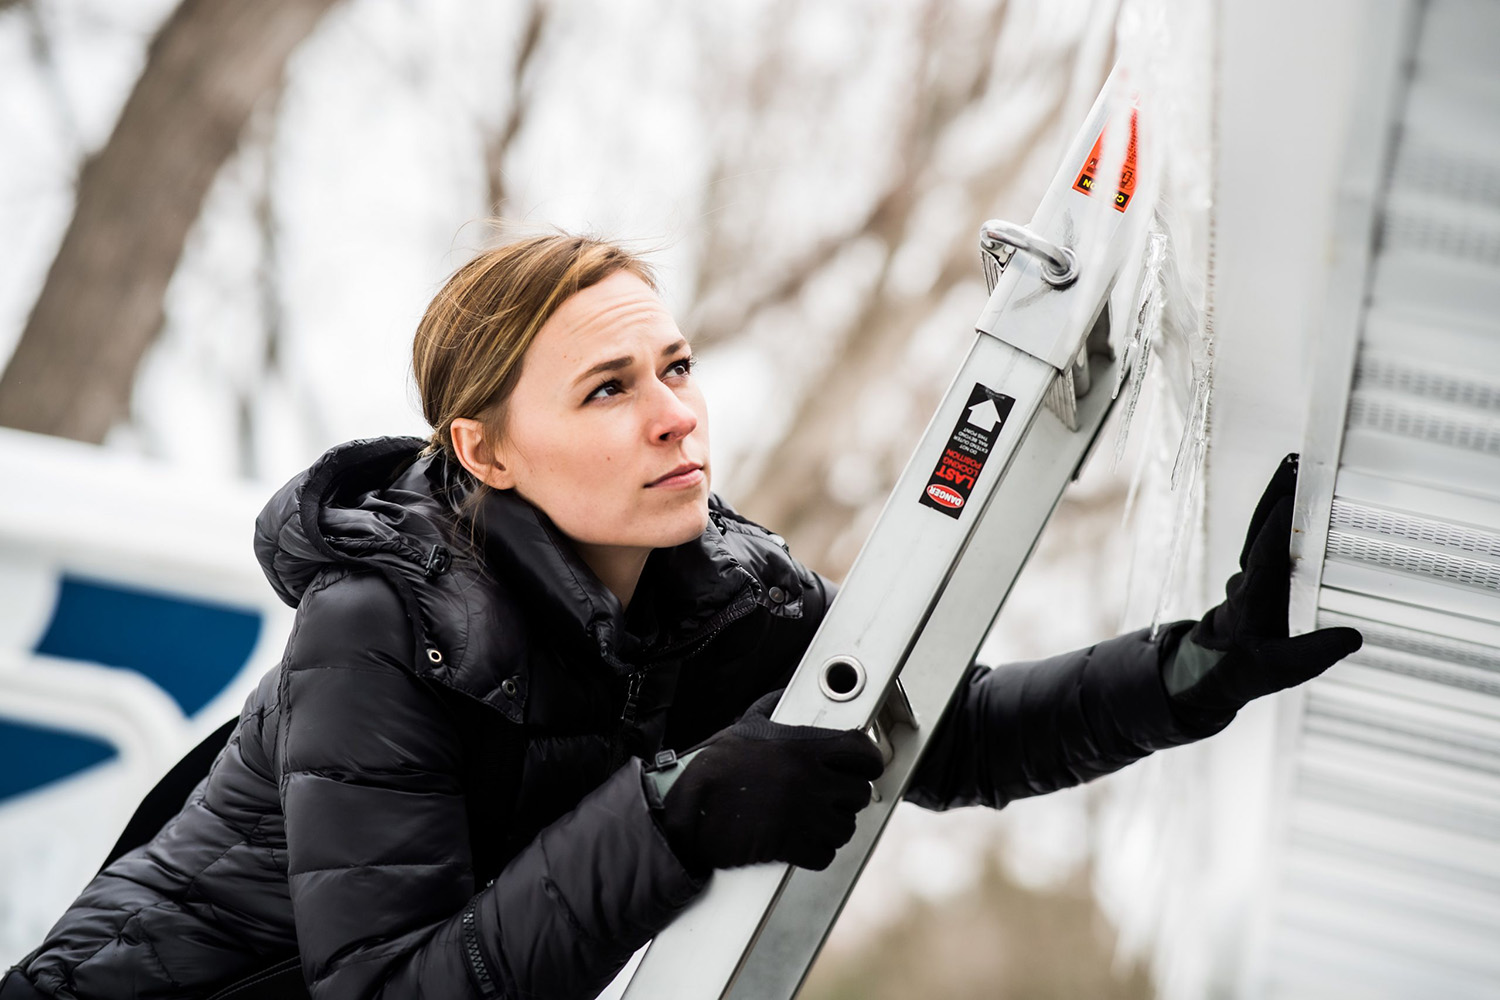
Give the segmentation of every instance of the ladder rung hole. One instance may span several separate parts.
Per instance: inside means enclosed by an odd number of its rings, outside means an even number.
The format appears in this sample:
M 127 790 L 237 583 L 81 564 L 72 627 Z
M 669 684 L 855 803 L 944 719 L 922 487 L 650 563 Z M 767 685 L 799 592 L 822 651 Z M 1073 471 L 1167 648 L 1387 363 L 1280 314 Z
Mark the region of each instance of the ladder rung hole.
M 865 685 L 865 673 L 863 667 L 855 660 L 843 658 L 834 658 L 824 665 L 820 679 L 820 686 L 825 696 L 836 701 L 847 701 L 857 696 Z

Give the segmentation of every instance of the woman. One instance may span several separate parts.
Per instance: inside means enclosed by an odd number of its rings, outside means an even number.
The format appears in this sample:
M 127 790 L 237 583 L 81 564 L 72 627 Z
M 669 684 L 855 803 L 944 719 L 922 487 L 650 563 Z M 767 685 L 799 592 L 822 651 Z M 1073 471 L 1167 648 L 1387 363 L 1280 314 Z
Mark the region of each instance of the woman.
M 263 679 L 207 777 L 153 839 L 105 867 L 0 992 L 29 997 L 201 997 L 283 965 L 317 997 L 589 997 L 701 890 L 713 870 L 772 859 L 822 869 L 847 840 L 882 763 L 862 734 L 780 726 L 766 717 L 831 602 L 833 587 L 790 557 L 780 540 L 711 495 L 706 413 L 689 350 L 640 259 L 609 243 L 562 235 L 525 239 L 483 253 L 459 270 L 436 297 L 417 330 L 413 365 L 432 439 L 374 439 L 339 446 L 276 495 L 257 521 L 255 549 L 275 590 L 299 611 L 283 662 Z M 1262 499 L 1227 600 L 1203 618 L 999 672 L 975 665 L 954 698 L 908 797 L 930 808 L 1005 801 L 1072 785 L 1222 729 L 1246 700 L 1312 677 L 1360 644 L 1347 628 L 1287 639 L 1287 541 L 1296 464 L 1285 462 Z M 641 761 L 702 745 L 684 764 L 648 772 Z

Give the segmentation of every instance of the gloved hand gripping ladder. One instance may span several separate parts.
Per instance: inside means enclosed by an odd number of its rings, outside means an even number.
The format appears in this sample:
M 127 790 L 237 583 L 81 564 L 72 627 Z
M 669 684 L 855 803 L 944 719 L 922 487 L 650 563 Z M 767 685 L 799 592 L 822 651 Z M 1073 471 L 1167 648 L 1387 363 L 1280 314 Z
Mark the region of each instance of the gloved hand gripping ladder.
M 627 1000 L 790 997 L 795 993 L 906 787 L 933 730 L 1066 484 L 1074 476 L 1110 409 L 1120 363 L 1109 355 L 1107 300 L 1135 230 L 1135 121 L 1116 71 L 1107 82 L 1027 229 L 988 222 L 980 235 L 992 288 L 973 347 L 929 425 L 772 717 L 777 722 L 842 729 L 868 728 L 889 758 L 872 804 L 860 813 L 855 837 L 822 873 L 775 864 L 718 871 L 704 894 L 652 943 L 624 992 Z M 1090 197 L 1104 149 L 1126 164 L 1115 198 Z

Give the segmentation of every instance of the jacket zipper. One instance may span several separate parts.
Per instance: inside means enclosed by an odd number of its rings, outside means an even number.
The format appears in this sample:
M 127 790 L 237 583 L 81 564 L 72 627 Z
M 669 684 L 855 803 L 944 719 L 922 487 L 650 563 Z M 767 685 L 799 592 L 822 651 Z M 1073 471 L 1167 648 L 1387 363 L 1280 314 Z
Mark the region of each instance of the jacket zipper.
M 694 656 L 728 626 L 745 617 L 761 605 L 752 594 L 726 609 L 711 625 L 708 631 L 658 651 L 651 656 L 647 663 L 654 663 L 689 646 L 693 647 L 683 655 L 684 659 Z
M 749 614 L 759 605 L 752 596 L 725 610 L 713 624 L 708 632 L 657 652 L 642 667 L 631 674 L 628 680 L 626 701 L 621 714 L 621 722 L 627 725 L 634 725 L 640 691 L 652 666 L 677 650 L 692 647 L 682 658 L 687 659 L 703 649 L 721 632 L 730 625 Z
M 640 691 L 649 668 L 643 668 L 633 672 L 628 679 L 626 700 L 621 715 L 621 722 L 628 726 L 634 725 Z
M 462 935 L 465 952 L 480 989 L 481 995 L 485 997 L 498 997 L 498 991 L 483 956 L 478 939 L 476 919 L 477 896 L 469 902 L 462 915 Z

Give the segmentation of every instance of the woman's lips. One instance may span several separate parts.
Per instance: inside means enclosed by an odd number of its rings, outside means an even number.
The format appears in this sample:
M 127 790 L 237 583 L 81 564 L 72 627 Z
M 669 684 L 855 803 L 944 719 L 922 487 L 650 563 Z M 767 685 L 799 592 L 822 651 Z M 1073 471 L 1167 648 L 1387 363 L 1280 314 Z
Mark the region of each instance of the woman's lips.
M 650 484 L 647 488 L 682 488 L 695 486 L 703 482 L 705 477 L 701 467 L 695 466 L 680 472 L 666 476 Z

